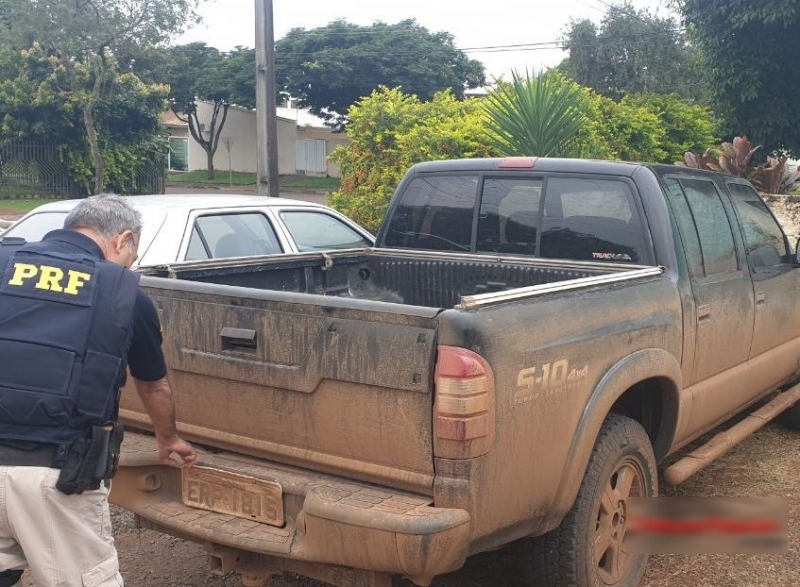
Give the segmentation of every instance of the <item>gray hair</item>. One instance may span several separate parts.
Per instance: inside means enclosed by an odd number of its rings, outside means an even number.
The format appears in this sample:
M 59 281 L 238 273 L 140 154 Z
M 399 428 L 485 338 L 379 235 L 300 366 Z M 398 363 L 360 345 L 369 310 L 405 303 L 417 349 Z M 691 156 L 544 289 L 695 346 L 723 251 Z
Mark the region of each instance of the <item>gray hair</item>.
M 126 230 L 131 230 L 137 238 L 141 235 L 142 225 L 141 214 L 136 210 L 121 196 L 114 194 L 101 194 L 83 199 L 67 216 L 64 222 L 64 229 L 89 229 L 105 237 L 113 237 Z

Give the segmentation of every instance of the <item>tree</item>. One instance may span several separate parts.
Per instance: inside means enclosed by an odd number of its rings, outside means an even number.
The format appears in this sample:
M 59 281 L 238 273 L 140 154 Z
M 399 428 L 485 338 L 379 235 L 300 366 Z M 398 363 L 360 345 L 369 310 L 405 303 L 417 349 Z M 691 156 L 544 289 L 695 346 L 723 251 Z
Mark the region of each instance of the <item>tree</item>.
M 342 174 L 341 188 L 331 196 L 331 205 L 370 230 L 377 230 L 395 187 L 407 169 L 413 164 L 428 160 L 489 156 L 497 153 L 485 145 L 484 113 L 479 100 L 458 100 L 448 91 L 439 92 L 429 101 L 423 101 L 396 88 L 380 87 L 355 104 L 348 113 L 348 145 L 337 147 L 330 156 L 331 160 L 339 164 Z
M 61 0 L 7 0 L 11 16 L 11 33 L 18 47 L 28 46 L 31 41 L 37 41 L 54 61 L 54 68 L 59 72 L 59 91 L 69 97 L 82 114 L 82 125 L 89 148 L 94 172 L 94 193 L 103 192 L 106 182 L 106 162 L 103 155 L 96 111 L 99 103 L 105 99 L 118 76 L 116 53 L 134 53 L 136 48 L 162 44 L 196 17 L 194 10 L 199 0 L 89 0 L 65 2 Z
M 62 89 L 69 85 L 68 73 L 58 66 L 58 59 L 47 54 L 41 45 L 35 43 L 30 49 L 16 50 L 8 46 L 0 48 L 0 136 L 6 139 L 43 142 L 60 146 L 62 161 L 67 164 L 73 179 L 85 186 L 87 195 L 94 190 L 94 169 L 82 127 L 82 114 L 79 98 Z M 163 162 L 163 157 L 152 157 L 166 151 L 160 135 L 160 115 L 166 107 L 167 87 L 145 84 L 130 72 L 111 77 L 107 83 L 107 96 L 95 105 L 95 122 L 106 170 L 106 186 L 121 193 L 135 188 L 140 170 Z M 85 83 L 92 83 L 85 75 Z
M 439 91 L 449 89 L 455 98 L 463 98 L 465 88 L 474 88 L 485 84 L 484 68 L 480 62 L 468 59 L 464 53 L 455 48 L 452 35 L 444 32 L 432 33 L 412 20 L 405 20 L 393 25 L 378 22 L 370 26 L 360 26 L 337 20 L 326 26 L 310 30 L 295 28 L 276 44 L 276 85 L 299 99 L 300 105 L 308 107 L 313 113 L 341 125 L 350 106 L 380 86 L 392 88 L 402 87 L 404 92 L 418 96 L 422 100 L 430 100 Z
M 765 152 L 784 150 L 800 155 L 800 125 L 796 122 L 800 107 L 800 73 L 792 61 L 800 52 L 800 4 L 795 0 L 763 0 L 757 3 L 740 0 L 679 0 L 678 4 L 693 40 L 702 49 L 709 73 L 715 108 L 723 120 L 723 132 L 725 136 L 748 135 L 757 143 L 765 145 Z
M 674 19 L 651 16 L 647 11 L 636 11 L 627 1 L 622 5 L 609 7 L 599 29 L 589 20 L 574 20 L 566 32 L 565 47 L 569 52 L 569 58 L 559 67 L 565 74 L 602 95 L 618 100 L 630 93 L 677 93 L 683 97 L 703 100 L 707 89 L 696 65 L 697 55 Z
M 718 122 L 709 108 L 688 101 L 675 94 L 635 94 L 623 98 L 622 105 L 644 109 L 656 117 L 658 127 L 663 134 L 658 142 L 659 153 L 664 154 L 648 161 L 671 163 L 682 159 L 684 153 L 691 150 L 703 152 L 710 147 L 718 143 L 717 132 Z
M 154 78 L 169 84 L 171 88 L 170 99 L 173 110 L 180 119 L 188 123 L 191 136 L 206 151 L 208 178 L 214 179 L 214 158 L 230 106 L 234 104 L 250 108 L 255 107 L 255 50 L 240 46 L 226 55 L 202 42 L 198 42 L 169 48 L 166 52 L 163 72 L 154 74 Z M 198 110 L 198 100 L 204 100 L 212 103 L 210 120 L 201 122 Z

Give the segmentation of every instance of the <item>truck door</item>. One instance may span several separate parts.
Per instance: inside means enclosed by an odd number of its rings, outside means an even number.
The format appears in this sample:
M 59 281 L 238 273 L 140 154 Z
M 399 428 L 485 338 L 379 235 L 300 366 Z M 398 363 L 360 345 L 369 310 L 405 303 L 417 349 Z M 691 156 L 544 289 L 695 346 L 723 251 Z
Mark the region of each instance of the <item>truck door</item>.
M 730 180 L 727 184 L 741 230 L 755 297 L 755 310 L 753 339 L 749 356 L 752 364 L 754 376 L 754 386 L 763 391 L 771 389 L 793 374 L 797 370 L 798 342 L 800 330 L 800 271 L 791 256 L 790 248 L 776 220 L 751 185 Z
M 754 295 L 751 279 L 745 263 L 740 261 L 730 219 L 734 213 L 723 199 L 714 181 L 707 177 L 672 176 L 665 179 L 668 196 L 683 244 L 694 301 L 694 308 L 685 308 L 685 312 L 694 310 L 696 325 L 693 366 L 689 380 L 683 382 L 691 394 L 692 404 L 690 418 L 683 422 L 679 434 L 692 436 L 715 425 L 719 420 L 752 397 L 749 381 L 748 361 L 753 334 L 754 314 Z

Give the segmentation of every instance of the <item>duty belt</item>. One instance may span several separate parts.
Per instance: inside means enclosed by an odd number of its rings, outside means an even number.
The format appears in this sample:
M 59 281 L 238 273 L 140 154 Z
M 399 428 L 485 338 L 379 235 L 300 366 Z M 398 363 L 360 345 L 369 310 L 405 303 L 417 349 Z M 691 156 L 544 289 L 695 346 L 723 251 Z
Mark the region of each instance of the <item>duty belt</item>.
M 30 450 L 25 450 L 20 448 L 12 447 L 0 444 L 0 466 L 19 466 L 46 467 L 50 468 L 54 467 L 54 461 L 57 445 L 51 444 L 42 444 L 41 447 Z

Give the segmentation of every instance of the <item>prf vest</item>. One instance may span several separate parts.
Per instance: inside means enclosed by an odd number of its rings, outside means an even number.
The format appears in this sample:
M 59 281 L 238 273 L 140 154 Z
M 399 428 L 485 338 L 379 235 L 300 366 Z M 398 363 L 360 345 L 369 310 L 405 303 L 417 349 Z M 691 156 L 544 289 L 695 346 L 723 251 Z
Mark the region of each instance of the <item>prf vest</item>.
M 0 244 L 0 394 L 0 438 L 64 444 L 86 434 L 92 425 L 101 425 L 117 419 L 119 389 L 124 384 L 128 350 L 132 335 L 132 323 L 139 276 L 122 267 L 95 257 L 78 247 L 57 238 L 48 239 L 52 233 L 44 241 L 17 246 Z M 72 233 L 70 241 L 79 235 Z

